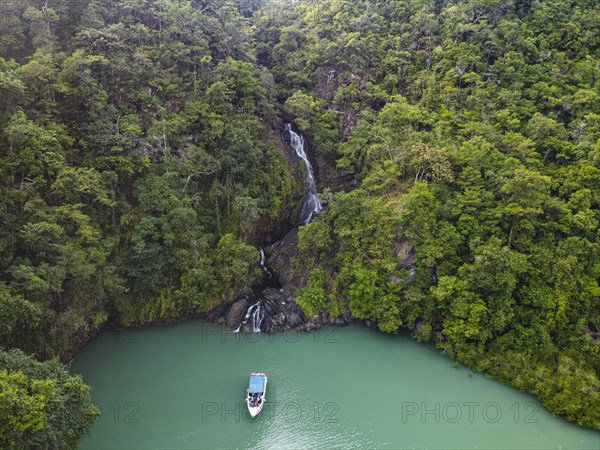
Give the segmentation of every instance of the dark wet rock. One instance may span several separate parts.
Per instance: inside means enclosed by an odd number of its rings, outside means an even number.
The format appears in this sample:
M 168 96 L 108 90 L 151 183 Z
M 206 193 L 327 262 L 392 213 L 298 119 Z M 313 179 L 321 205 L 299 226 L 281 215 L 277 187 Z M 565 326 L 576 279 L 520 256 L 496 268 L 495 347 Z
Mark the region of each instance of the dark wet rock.
M 244 297 L 232 304 L 228 312 L 227 313 L 225 322 L 227 326 L 232 329 L 236 329 L 242 322 L 245 316 L 248 306 L 248 300 Z
M 345 326 L 350 324 L 355 320 L 349 312 L 339 317 L 330 317 L 323 312 L 308 318 L 296 303 L 293 293 L 296 289 L 289 288 L 294 282 L 294 274 L 287 284 L 280 287 L 266 287 L 262 285 L 259 290 L 246 294 L 236 296 L 234 302 L 224 302 L 219 304 L 202 317 L 213 322 L 226 325 L 230 330 L 239 329 L 243 333 L 253 333 L 252 315 L 244 324 L 249 308 L 259 303 L 260 310 L 259 314 L 262 319 L 260 323 L 260 331 L 268 333 L 276 333 L 288 330 L 311 331 L 327 326 Z M 295 239 L 294 233 L 289 233 L 291 241 Z
M 285 315 L 281 312 L 277 313 L 264 318 L 262 325 L 260 329 L 268 333 L 274 333 L 282 331 L 285 329 L 286 319 Z
M 225 316 L 231 305 L 229 302 L 221 302 L 210 311 L 207 313 L 206 318 L 207 319 L 211 321 L 217 321 L 221 318 Z
M 248 296 L 252 295 L 253 291 L 251 287 L 249 286 L 245 286 L 245 285 L 240 287 L 236 290 L 234 298 L 234 302 L 238 300 L 243 298 L 247 298 Z
M 287 289 L 284 293 L 284 289 L 267 288 L 262 292 L 261 297 L 266 301 L 274 301 L 276 302 L 288 300 L 289 292 Z
M 274 333 L 298 327 L 306 320 L 305 316 L 296 304 L 288 289 L 276 289 L 268 288 L 263 291 L 262 296 L 263 300 L 262 307 L 264 312 L 264 316 L 261 328 L 264 332 Z
M 277 275 L 281 284 L 290 290 L 295 291 L 304 287 L 306 281 L 302 275 L 292 266 L 292 261 L 298 259 L 298 229 L 294 228 L 281 239 L 272 245 L 269 249 L 269 261 L 273 270 Z
M 321 316 L 317 314 L 316 314 L 312 316 L 308 319 L 308 320 L 304 327 L 306 331 L 311 331 L 322 327 L 323 326 L 323 322 Z
M 250 323 L 245 323 L 247 324 L 243 324 L 240 328 L 240 331 L 243 333 L 252 333 L 253 331 L 252 324 Z
M 303 322 L 303 317 L 300 315 L 303 314 L 300 311 L 296 312 L 290 312 L 288 316 L 287 317 L 287 321 L 290 328 L 295 328 L 302 324 Z
M 213 311 L 212 319 L 218 323 L 225 323 L 231 330 L 240 327 L 240 331 L 246 333 L 254 332 L 251 320 L 242 323 L 250 307 L 260 301 L 260 314 L 262 318 L 260 328 L 262 332 L 275 333 L 293 329 L 305 331 L 311 331 L 326 326 L 346 326 L 354 321 L 349 312 L 339 317 L 330 317 L 324 312 L 308 318 L 298 306 L 288 287 L 284 286 L 283 288 L 274 288 L 270 287 L 264 288 L 261 292 L 249 297 L 244 297 L 230 305 L 229 309 L 222 313 L 221 317 L 215 317 L 216 311 L 224 311 L 222 306 Z

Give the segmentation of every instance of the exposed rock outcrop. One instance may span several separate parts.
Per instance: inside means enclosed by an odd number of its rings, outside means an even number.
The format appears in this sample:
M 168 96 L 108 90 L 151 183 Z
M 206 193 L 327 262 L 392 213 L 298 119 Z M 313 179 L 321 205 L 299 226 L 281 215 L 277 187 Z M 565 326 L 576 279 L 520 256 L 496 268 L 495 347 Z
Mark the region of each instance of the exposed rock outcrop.
M 289 232 L 280 240 L 276 242 L 268 249 L 267 253 L 271 267 L 277 275 L 282 286 L 286 286 L 292 293 L 305 286 L 306 281 L 303 275 L 298 272 L 294 266 L 294 261 L 298 259 L 299 254 L 298 249 L 298 228 L 294 228 Z
M 268 333 L 276 333 L 288 330 L 311 331 L 326 326 L 345 326 L 355 321 L 349 313 L 337 318 L 330 318 L 324 313 L 318 314 L 308 318 L 297 305 L 288 288 L 284 287 L 280 289 L 266 288 L 260 294 L 260 298 L 244 297 L 229 305 L 224 310 L 221 304 L 211 311 L 208 316 L 214 321 L 225 324 L 229 329 L 249 333 L 254 331 L 254 324 L 252 320 L 252 315 L 260 305 L 260 331 Z
M 248 302 L 246 297 L 244 297 L 233 303 L 226 313 L 225 318 L 225 323 L 227 327 L 233 329 L 237 328 L 239 324 L 241 324 L 245 316 L 248 306 Z

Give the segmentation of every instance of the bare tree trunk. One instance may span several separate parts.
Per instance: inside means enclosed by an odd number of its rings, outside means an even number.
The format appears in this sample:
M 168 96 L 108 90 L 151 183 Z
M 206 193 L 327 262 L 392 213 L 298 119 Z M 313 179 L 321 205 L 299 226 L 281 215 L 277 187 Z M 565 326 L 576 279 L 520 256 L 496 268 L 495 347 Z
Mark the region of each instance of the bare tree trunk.
M 510 248 L 512 240 L 513 231 L 517 221 L 517 220 L 516 216 L 513 220 L 513 221 L 509 234 L 508 247 Z
M 162 122 L 163 130 L 163 150 L 166 168 L 166 172 L 169 173 L 169 153 L 167 144 L 166 131 L 165 121 L 164 118 Z

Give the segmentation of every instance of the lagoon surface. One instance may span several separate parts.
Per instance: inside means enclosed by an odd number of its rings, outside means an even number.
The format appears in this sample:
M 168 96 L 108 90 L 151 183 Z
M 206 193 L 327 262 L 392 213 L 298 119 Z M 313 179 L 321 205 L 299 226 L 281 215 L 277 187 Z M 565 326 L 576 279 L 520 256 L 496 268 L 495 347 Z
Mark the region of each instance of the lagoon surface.
M 82 449 L 229 448 L 360 448 L 365 447 L 449 449 L 467 448 L 546 449 L 600 449 L 600 434 L 552 416 L 536 399 L 462 367 L 454 367 L 453 362 L 430 345 L 417 344 L 406 335 L 386 335 L 361 326 L 322 329 L 311 333 L 235 334 L 218 325 L 197 321 L 190 321 L 170 327 L 116 332 L 107 330 L 81 351 L 71 365 L 71 372 L 80 374 L 92 388 L 92 400 L 102 409 L 102 415 L 81 445 Z M 252 421 L 246 411 L 244 401 L 249 374 L 253 371 L 265 371 L 268 376 L 267 401 L 260 416 Z

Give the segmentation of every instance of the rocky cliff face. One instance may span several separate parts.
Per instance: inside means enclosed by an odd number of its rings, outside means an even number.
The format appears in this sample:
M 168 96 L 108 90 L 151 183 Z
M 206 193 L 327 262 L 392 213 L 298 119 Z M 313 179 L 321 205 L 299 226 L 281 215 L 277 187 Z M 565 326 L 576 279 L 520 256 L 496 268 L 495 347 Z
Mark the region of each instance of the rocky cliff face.
M 301 273 L 297 271 L 294 265 L 294 261 L 299 257 L 298 246 L 298 229 L 294 228 L 281 239 L 270 246 L 267 252 L 269 261 L 281 284 L 287 287 L 293 292 L 304 287 L 307 282 Z
M 271 243 L 280 239 L 291 229 L 297 224 L 297 219 L 302 202 L 304 191 L 302 166 L 295 153 L 283 136 L 281 130 L 271 130 L 268 137 L 265 137 L 265 142 L 274 142 L 277 148 L 285 160 L 285 168 L 287 172 L 285 176 L 289 178 L 292 186 L 292 191 L 285 202 L 282 205 L 276 217 L 272 217 L 266 216 L 259 218 L 249 231 L 243 238 L 243 240 L 256 246 L 260 246 L 264 243 Z

